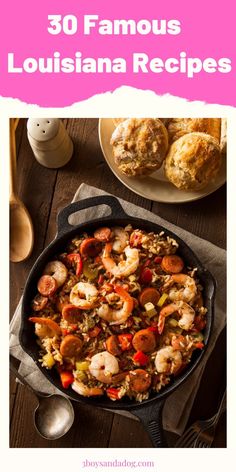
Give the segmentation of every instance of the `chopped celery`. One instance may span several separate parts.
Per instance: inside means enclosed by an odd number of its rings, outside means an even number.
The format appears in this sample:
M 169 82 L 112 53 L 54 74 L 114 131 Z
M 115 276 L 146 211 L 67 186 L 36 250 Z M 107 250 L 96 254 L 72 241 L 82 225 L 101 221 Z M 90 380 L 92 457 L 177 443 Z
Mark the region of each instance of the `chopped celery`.
M 154 303 L 148 302 L 144 305 L 146 311 L 150 311 L 154 309 L 156 307 L 152 304 Z
M 152 304 L 154 303 L 149 302 L 144 305 L 146 312 L 145 314 L 149 317 L 152 317 L 156 315 L 157 313 L 157 312 L 154 305 Z

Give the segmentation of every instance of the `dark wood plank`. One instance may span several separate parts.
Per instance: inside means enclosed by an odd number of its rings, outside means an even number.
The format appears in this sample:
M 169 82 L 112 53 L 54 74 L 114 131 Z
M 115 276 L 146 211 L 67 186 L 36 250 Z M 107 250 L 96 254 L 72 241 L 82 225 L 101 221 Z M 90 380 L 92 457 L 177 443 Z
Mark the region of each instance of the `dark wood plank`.
M 12 375 L 11 374 L 9 380 L 10 398 L 9 412 L 10 422 L 13 414 L 14 408 L 14 407 L 16 400 L 16 395 L 17 387 L 14 376 Z
M 20 119 L 17 126 L 15 133 L 16 139 L 16 154 L 18 157 L 20 147 L 21 145 L 24 132 L 25 126 L 25 121 L 24 119 Z
M 27 275 L 27 271 L 23 268 L 22 264 L 11 264 L 10 270 L 11 276 L 11 285 L 10 289 L 11 293 L 10 302 L 10 318 L 13 314 L 19 299 L 20 294 L 22 290 L 18 283 L 22 274 Z M 27 141 L 24 139 L 26 134 L 25 119 L 20 119 L 17 126 L 15 134 L 16 134 L 16 152 L 18 163 L 18 171 L 17 173 L 18 177 L 17 182 L 17 186 L 19 193 L 20 198 L 22 198 L 20 183 L 22 179 L 21 165 L 20 163 L 24 157 L 25 153 L 22 153 L 22 146 L 27 145 Z M 10 377 L 10 418 L 13 412 L 14 404 L 18 385 L 12 375 Z M 11 295 L 17 292 L 16 297 Z
M 26 125 L 26 120 L 24 120 L 24 130 L 17 157 L 17 170 L 18 192 L 20 198 L 26 206 L 32 218 L 34 229 L 35 238 L 33 252 L 30 258 L 24 263 L 11 264 L 10 270 L 11 272 L 11 301 L 10 312 L 12 316 L 22 293 L 27 275 L 35 260 L 41 252 L 44 246 L 46 231 L 53 193 L 56 179 L 57 171 L 53 170 L 49 170 L 44 167 L 39 165 L 33 154 L 27 138 Z
M 18 194 L 30 212 L 33 221 L 35 236 L 35 240 L 33 252 L 30 258 L 23 263 L 11 264 L 10 269 L 11 278 L 10 283 L 10 317 L 12 317 L 19 301 L 30 269 L 36 259 L 43 249 L 44 245 L 49 213 L 56 176 L 57 171 L 49 171 L 38 164 L 34 157 L 27 138 L 26 124 L 26 120 L 20 120 L 16 132 L 17 166 L 17 180 Z M 10 411 L 12 416 L 14 409 L 14 405 L 18 403 L 18 384 L 11 378 L 11 385 Z M 14 424 L 17 414 L 13 416 L 13 430 Z
M 215 438 L 212 445 L 213 448 L 223 448 L 227 447 L 227 437 L 226 433 L 227 429 L 227 417 L 226 412 L 222 414 L 222 415 L 217 426 Z
M 116 414 L 115 414 L 109 443 L 109 447 L 114 448 L 148 448 L 152 446 L 150 439 L 148 435 L 144 430 L 143 425 L 138 421 Z

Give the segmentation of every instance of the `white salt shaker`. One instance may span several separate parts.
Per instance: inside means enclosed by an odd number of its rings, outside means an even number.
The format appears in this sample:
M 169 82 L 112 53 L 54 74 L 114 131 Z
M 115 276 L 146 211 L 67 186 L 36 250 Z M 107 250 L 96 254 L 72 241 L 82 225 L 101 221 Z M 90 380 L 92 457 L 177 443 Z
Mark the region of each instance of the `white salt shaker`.
M 49 168 L 58 168 L 63 166 L 71 159 L 73 152 L 73 143 L 64 126 L 61 120 L 56 118 L 29 118 L 27 124 L 27 133 L 29 141 L 35 157 L 40 164 Z

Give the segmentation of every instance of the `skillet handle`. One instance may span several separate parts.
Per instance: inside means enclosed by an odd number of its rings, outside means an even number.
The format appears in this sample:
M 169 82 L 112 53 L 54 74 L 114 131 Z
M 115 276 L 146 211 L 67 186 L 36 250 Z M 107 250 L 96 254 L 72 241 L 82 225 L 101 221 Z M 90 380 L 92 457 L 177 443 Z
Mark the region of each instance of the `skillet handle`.
M 164 434 L 162 423 L 162 410 L 164 405 L 164 401 L 159 401 L 149 406 L 145 406 L 141 408 L 133 409 L 132 408 L 131 412 L 140 419 L 151 440 L 154 447 L 159 448 L 167 448 L 168 446 Z
M 118 199 L 112 196 L 106 195 L 102 195 L 100 196 L 92 197 L 76 202 L 72 203 L 60 211 L 57 217 L 58 235 L 60 235 L 75 227 L 75 226 L 70 224 L 68 220 L 71 215 L 81 210 L 102 205 L 107 205 L 111 210 L 111 214 L 107 217 L 103 218 L 103 220 L 110 218 L 118 218 L 127 217 L 127 215 L 123 209 Z

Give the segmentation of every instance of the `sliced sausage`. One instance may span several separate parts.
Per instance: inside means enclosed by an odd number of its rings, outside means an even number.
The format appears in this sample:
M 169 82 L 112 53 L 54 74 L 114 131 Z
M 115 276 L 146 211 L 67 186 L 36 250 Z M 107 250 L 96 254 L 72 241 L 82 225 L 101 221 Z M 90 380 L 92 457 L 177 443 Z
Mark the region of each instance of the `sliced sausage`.
M 70 334 L 71 335 L 66 335 L 62 341 L 60 347 L 60 352 L 63 357 L 70 357 L 68 358 L 76 357 L 80 354 L 83 344 L 82 340 L 78 337 L 76 335 Z
M 153 303 L 153 305 L 156 305 L 158 302 L 160 298 L 160 294 L 158 290 L 153 287 L 148 287 L 144 289 L 139 296 L 139 301 L 142 307 L 144 307 L 146 303 L 150 303 L 149 302 Z
M 156 340 L 155 336 L 153 332 L 147 329 L 143 329 L 135 333 L 135 334 L 132 341 L 133 346 L 136 351 L 149 352 L 153 351 L 155 349 L 156 345 Z
M 55 279 L 52 276 L 48 275 L 43 275 L 39 280 L 37 286 L 38 290 L 41 295 L 46 296 L 46 297 L 54 294 L 57 289 L 57 283 Z
M 172 274 L 180 273 L 182 272 L 184 265 L 182 258 L 177 255 L 167 255 L 163 257 L 161 264 L 162 269 L 166 272 L 169 273 L 174 273 Z
M 103 242 L 108 242 L 110 238 L 111 234 L 111 229 L 107 227 L 100 227 L 102 228 L 98 228 L 94 233 L 94 236 L 98 241 Z
M 45 297 L 40 294 L 37 294 L 34 298 L 32 302 L 32 309 L 35 311 L 40 311 L 44 309 L 48 301 L 48 297 Z
M 122 352 L 119 346 L 118 339 L 116 335 L 111 335 L 106 341 L 106 348 L 108 352 L 115 356 L 119 356 L 121 353 Z
M 112 376 L 112 385 L 113 383 L 116 384 L 122 382 L 127 376 L 129 373 L 128 371 L 124 371 L 124 372 L 119 373 Z
M 81 310 L 77 307 L 72 304 L 67 304 L 63 306 L 62 311 L 62 316 L 68 323 L 72 323 L 73 324 L 78 322 L 81 314 Z
M 102 245 L 100 241 L 95 238 L 88 238 L 84 240 L 83 240 L 80 246 L 80 252 L 82 256 L 96 257 L 101 251 L 102 249 Z
M 142 369 L 137 369 L 129 372 L 130 384 L 130 389 L 138 393 L 140 393 L 144 392 L 148 390 L 151 384 L 151 378 L 150 374 L 146 371 Z

